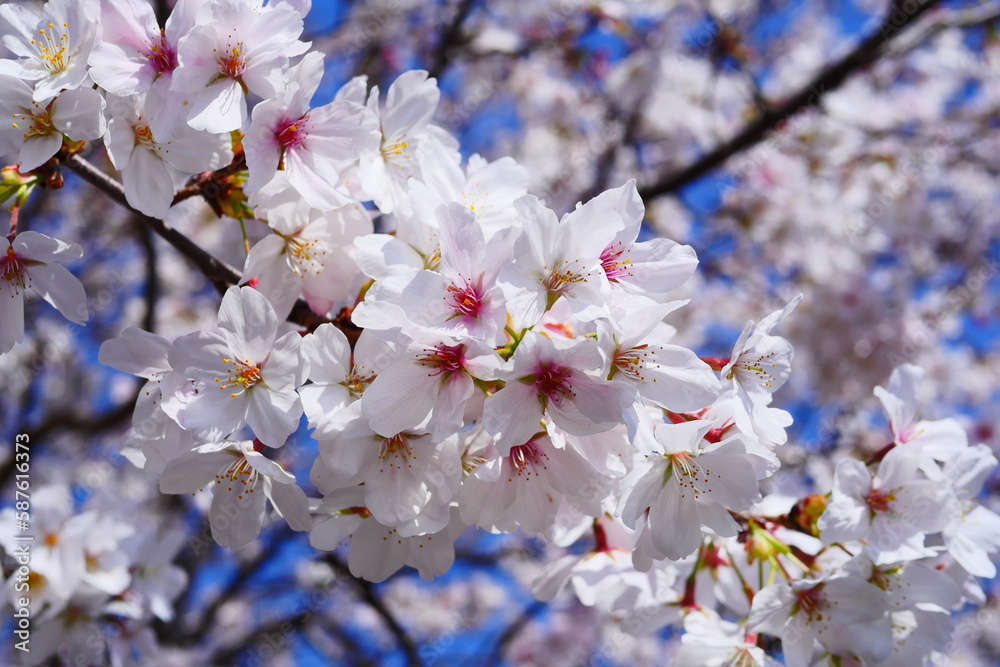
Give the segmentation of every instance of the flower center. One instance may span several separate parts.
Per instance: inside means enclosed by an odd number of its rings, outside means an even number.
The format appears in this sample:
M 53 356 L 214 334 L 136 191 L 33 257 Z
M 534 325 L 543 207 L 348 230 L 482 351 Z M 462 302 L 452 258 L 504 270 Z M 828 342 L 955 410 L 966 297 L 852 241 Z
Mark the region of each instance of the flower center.
M 573 285 L 584 280 L 584 271 L 578 269 L 576 265 L 580 264 L 579 260 L 570 261 L 565 259 L 562 267 L 549 270 L 549 266 L 543 268 L 550 271 L 542 282 L 548 293 L 547 305 L 549 309 L 558 298 L 570 290 Z
M 483 306 L 483 292 L 478 286 L 465 281 L 464 286 L 460 287 L 452 282 L 447 288 L 448 295 L 444 297 L 446 301 L 450 301 L 449 307 L 454 313 L 453 317 L 464 317 L 474 319 L 478 319 Z
M 40 58 L 44 63 L 46 68 L 53 73 L 59 73 L 66 69 L 68 62 L 67 54 L 70 44 L 69 35 L 67 31 L 60 32 L 53 23 L 47 23 L 47 29 L 42 28 L 38 30 L 40 37 L 36 40 L 31 40 L 31 44 L 35 47 Z M 62 24 L 63 29 L 68 28 L 68 23 Z
M 148 126 L 144 124 L 134 126 L 133 131 L 135 138 L 137 144 L 153 145 L 155 143 L 152 132 Z
M 884 493 L 878 490 L 873 489 L 864 500 L 872 513 L 884 513 L 892 510 L 892 503 L 897 498 L 891 493 Z
M 413 467 L 409 462 L 412 455 L 411 445 L 405 434 L 401 433 L 382 440 L 378 457 L 381 463 L 380 471 L 391 470 L 400 470 Z
M 382 156 L 385 161 L 392 164 L 396 167 L 407 171 L 407 173 L 414 169 L 411 147 L 415 149 L 415 145 L 407 141 L 407 133 L 388 138 L 383 136 L 380 146 L 380 151 Z
M 664 483 L 671 475 L 675 478 L 681 491 L 682 498 L 688 490 L 694 493 L 696 497 L 701 493 L 713 490 L 708 486 L 704 488 L 698 485 L 707 485 L 711 482 L 711 472 L 698 463 L 697 457 L 689 452 L 679 452 L 665 455 L 669 463 L 664 476 Z
M 165 34 L 161 29 L 161 34 L 157 40 L 153 42 L 149 49 L 148 53 L 144 54 L 151 66 L 158 75 L 172 72 L 179 64 L 175 49 L 170 45 L 166 38 Z
M 325 269 L 324 257 L 327 253 L 326 249 L 315 239 L 308 239 L 298 236 L 284 236 L 285 245 L 288 262 L 293 271 L 305 278 L 308 273 L 319 274 Z
M 308 135 L 308 113 L 297 120 L 284 120 L 282 129 L 276 134 L 279 144 L 285 149 L 296 148 L 303 144 Z
M 572 372 L 569 368 L 558 366 L 550 362 L 543 362 L 538 367 L 535 373 L 524 377 L 519 381 L 534 385 L 537 396 L 545 403 L 549 400 L 557 401 L 575 396 L 570 383 Z
M 621 350 L 615 353 L 613 360 L 614 368 L 617 372 L 621 372 L 629 378 L 636 381 L 645 381 L 646 378 L 642 372 L 645 367 L 645 357 L 651 356 L 652 352 L 647 350 L 648 345 L 644 344 L 625 350 Z M 657 381 L 654 377 L 653 382 Z
M 821 593 L 825 584 L 819 584 L 809 590 L 801 590 L 795 591 L 796 602 L 791 615 L 793 616 L 800 611 L 804 611 L 807 615 L 809 620 L 824 621 L 822 612 L 827 606 L 827 602 L 825 596 Z
M 220 389 L 236 388 L 236 392 L 230 393 L 231 397 L 236 397 L 261 382 L 260 368 L 248 360 L 241 361 L 237 360 L 222 359 L 224 364 L 232 364 L 229 375 L 224 378 L 214 378 L 219 384 Z
M 226 48 L 221 54 L 216 49 L 218 67 L 221 77 L 229 78 L 239 82 L 245 94 L 248 92 L 246 84 L 242 81 L 242 75 L 247 68 L 245 43 L 241 41 L 235 44 L 231 43 L 232 36 L 231 36 Z
M 237 454 L 238 458 L 234 462 L 227 466 L 215 476 L 216 482 L 220 485 L 226 485 L 228 491 L 232 491 L 237 484 L 242 485 L 237 498 L 240 499 L 246 494 L 253 493 L 259 476 L 258 472 L 250 465 L 245 456 L 241 454 Z
M 30 286 L 30 278 L 26 270 L 26 266 L 23 260 L 14 252 L 13 248 L 8 248 L 6 255 L 0 259 L 0 279 L 10 283 L 13 289 L 13 295 L 16 295 Z
M 519 477 L 529 478 L 533 475 L 537 476 L 539 468 L 543 470 L 547 469 L 547 463 L 548 457 L 532 440 L 522 445 L 512 447 L 508 456 L 508 460 L 511 466 L 515 470 Z
M 345 378 L 341 384 L 347 388 L 355 398 L 360 398 L 366 387 L 374 381 L 375 373 L 368 373 L 364 370 L 366 365 L 362 365 L 353 367 L 351 371 Z
M 775 357 L 774 351 L 763 355 L 755 356 L 742 356 L 734 365 L 726 379 L 732 379 L 733 375 L 738 375 L 737 379 L 742 383 L 754 382 L 762 384 L 766 387 L 773 387 L 777 382 L 777 378 L 770 370 L 778 365 L 771 360 Z
M 610 282 L 618 282 L 623 278 L 632 276 L 630 269 L 632 261 L 627 255 L 632 251 L 629 249 L 625 249 L 620 241 L 608 246 L 603 252 L 600 259 L 603 268 Z M 626 255 L 626 259 L 622 259 L 623 255 Z
M 36 102 L 33 102 L 33 110 L 22 108 L 23 113 L 12 113 L 12 121 L 11 126 L 15 129 L 25 129 L 23 136 L 25 140 L 37 136 L 44 136 L 53 132 L 54 128 L 48 111 Z
M 447 380 L 452 374 L 460 372 L 464 369 L 464 358 L 465 346 L 460 344 L 456 346 L 442 345 L 426 350 L 417 357 L 418 363 L 433 370 L 427 376 L 445 375 Z

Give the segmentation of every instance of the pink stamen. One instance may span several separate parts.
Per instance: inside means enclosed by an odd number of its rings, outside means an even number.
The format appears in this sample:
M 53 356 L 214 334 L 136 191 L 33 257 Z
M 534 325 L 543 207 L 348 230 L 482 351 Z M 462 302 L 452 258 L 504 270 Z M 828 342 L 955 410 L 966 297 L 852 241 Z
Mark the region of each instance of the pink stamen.
M 286 120 L 280 125 L 281 129 L 276 134 L 277 139 L 281 146 L 286 149 L 296 148 L 302 145 L 308 136 L 308 114 L 296 120 Z
M 434 370 L 428 376 L 444 375 L 448 376 L 463 371 L 465 346 L 461 345 L 454 346 L 440 345 L 432 349 L 426 350 L 423 354 L 418 356 L 418 363 Z
M 27 288 L 29 281 L 24 261 L 18 256 L 12 248 L 8 248 L 6 255 L 0 259 L 0 280 L 4 280 L 8 282 L 14 287 L 14 295 Z
M 176 69 L 179 64 L 176 52 L 166 39 L 165 35 L 161 30 L 161 34 L 156 42 L 154 42 L 146 56 L 150 64 L 157 74 L 169 73 Z
M 541 362 L 534 374 L 523 379 L 534 384 L 538 396 L 547 400 L 552 399 L 571 398 L 575 395 L 570 384 L 571 369 L 559 366 L 549 362 Z
M 614 282 L 618 282 L 623 278 L 632 276 L 630 271 L 631 259 L 627 257 L 630 250 L 624 248 L 620 241 L 606 247 L 601 256 L 601 263 L 609 281 Z M 626 259 L 621 259 L 624 254 Z
M 453 283 L 447 287 L 448 294 L 445 298 L 450 308 L 454 311 L 456 316 L 478 319 L 483 306 L 483 293 L 479 286 L 465 281 L 464 286 L 460 287 Z

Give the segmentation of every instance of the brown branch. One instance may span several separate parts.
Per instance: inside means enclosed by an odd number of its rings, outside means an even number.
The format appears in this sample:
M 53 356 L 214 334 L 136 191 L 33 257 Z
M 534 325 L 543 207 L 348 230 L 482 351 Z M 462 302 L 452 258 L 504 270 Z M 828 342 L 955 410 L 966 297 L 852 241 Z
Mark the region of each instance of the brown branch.
M 492 657 L 490 665 L 495 667 L 501 664 L 506 650 L 510 645 L 528 625 L 533 618 L 548 606 L 546 602 L 536 600 L 526 607 L 522 612 L 504 631 L 497 639 L 493 648 L 485 654 Z
M 380 616 L 387 627 L 395 637 L 400 647 L 406 655 L 408 667 L 418 667 L 422 664 L 413 641 L 397 619 L 374 592 L 372 583 L 354 576 L 345 563 L 332 553 L 326 555 L 325 561 L 341 575 L 350 579 L 357 588 L 363 600 Z
M 125 197 L 123 185 L 88 162 L 78 155 L 71 155 L 65 159 L 64 165 L 103 192 L 114 201 L 134 214 L 141 223 L 164 239 L 183 255 L 189 259 L 216 288 L 220 293 L 224 292 L 228 287 L 239 283 L 241 276 L 236 269 L 214 257 L 166 222 L 141 213 L 129 205 Z M 290 322 L 312 329 L 330 320 L 312 312 L 304 301 L 299 298 L 288 318 Z M 357 331 L 339 324 L 352 342 L 357 338 Z
M 454 16 L 451 21 L 443 31 L 441 38 L 433 55 L 432 61 L 428 69 L 430 77 L 439 78 L 448 65 L 448 59 L 451 54 L 463 42 L 462 29 L 463 25 L 471 13 L 475 0 L 460 0 Z
M 33 430 L 22 426 L 17 432 L 27 434 L 27 441 L 32 443 L 32 451 L 37 451 L 46 440 L 46 436 L 55 432 L 71 430 L 84 435 L 93 435 L 122 426 L 131 418 L 139 392 L 138 387 L 135 396 L 103 414 L 92 417 L 82 417 L 72 412 L 61 412 L 53 415 Z M 15 459 L 11 453 L 11 459 L 0 467 L 0 488 L 4 487 L 11 479 L 15 470 Z
M 720 145 L 688 166 L 640 188 L 639 193 L 644 200 L 675 192 L 720 167 L 733 156 L 755 145 L 801 110 L 815 106 L 820 103 L 824 95 L 840 86 L 854 73 L 874 63 L 882 55 L 883 48 L 930 9 L 939 4 L 942 0 L 927 0 L 920 4 L 909 13 L 903 11 L 904 2 L 895 0 L 890 11 L 875 31 L 839 61 L 823 70 L 810 82 L 782 103 L 764 110 L 759 117 L 728 141 Z
M 234 268 L 212 256 L 166 222 L 144 214 L 133 208 L 127 202 L 123 187 L 120 183 L 91 164 L 78 155 L 71 155 L 63 162 L 68 168 L 109 196 L 112 200 L 133 213 L 141 223 L 163 238 L 198 267 L 203 274 L 222 292 L 229 286 L 238 283 L 241 277 L 239 272 Z
M 146 275 L 144 290 L 145 311 L 141 326 L 147 331 L 155 333 L 156 325 L 156 307 L 160 292 L 160 281 L 156 248 L 149 228 L 142 224 L 138 224 L 134 227 L 139 236 L 144 256 Z
M 162 27 L 165 26 L 167 20 L 171 12 L 171 2 L 168 0 L 154 0 L 153 3 L 154 11 L 158 25 Z
M 206 189 L 216 186 L 222 181 L 246 169 L 246 161 L 245 154 L 240 152 L 229 165 L 213 171 L 204 172 L 193 177 L 190 182 L 175 193 L 171 206 L 193 197 L 206 195 Z

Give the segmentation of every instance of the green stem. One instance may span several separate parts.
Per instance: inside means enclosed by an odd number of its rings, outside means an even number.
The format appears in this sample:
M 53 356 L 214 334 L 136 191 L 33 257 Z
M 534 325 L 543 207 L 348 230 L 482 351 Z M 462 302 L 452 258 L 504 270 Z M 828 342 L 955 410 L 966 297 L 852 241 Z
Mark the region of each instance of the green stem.
M 250 250 L 250 244 L 246 227 L 245 222 L 243 218 L 239 218 L 239 220 L 244 246 L 245 254 L 249 256 Z

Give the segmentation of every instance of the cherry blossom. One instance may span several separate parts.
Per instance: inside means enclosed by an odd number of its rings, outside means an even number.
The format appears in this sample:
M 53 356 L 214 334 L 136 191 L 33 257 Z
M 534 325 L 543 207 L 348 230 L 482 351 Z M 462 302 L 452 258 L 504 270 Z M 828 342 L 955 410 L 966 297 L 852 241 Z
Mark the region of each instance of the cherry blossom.
M 798 295 L 781 310 L 774 312 L 759 322 L 748 321 L 735 345 L 730 359 L 721 370 L 722 379 L 732 381 L 734 418 L 742 430 L 754 433 L 769 443 L 782 444 L 788 439 L 783 428 L 791 423 L 786 412 L 769 407 L 772 395 L 784 384 L 790 372 L 792 356 L 792 346 L 786 339 L 769 334 L 772 329 L 797 306 L 802 297 Z
M 301 337 L 293 331 L 278 338 L 278 323 L 273 310 L 263 295 L 249 287 L 233 287 L 227 291 L 219 310 L 219 332 L 199 332 L 179 337 L 172 344 L 167 358 L 171 366 L 181 377 L 195 381 L 194 391 L 187 393 L 177 391 L 165 401 L 164 409 L 184 428 L 196 430 L 208 438 L 228 435 L 249 424 L 255 436 L 269 446 L 280 447 L 297 426 L 302 411 L 301 403 L 295 390 L 302 382 L 304 371 L 299 352 Z
M 24 341 L 24 304 L 31 301 L 31 294 L 37 294 L 54 307 L 71 322 L 83 324 L 89 316 L 83 285 L 63 264 L 82 257 L 82 248 L 76 244 L 69 244 L 34 231 L 26 231 L 0 242 L 0 302 L 0 353 L 8 352 L 17 344 Z
M 461 481 L 462 471 L 457 436 L 439 440 L 417 429 L 397 432 L 387 436 L 372 430 L 360 409 L 360 404 L 356 403 L 341 412 L 337 421 L 318 435 L 320 453 L 310 478 L 324 494 L 349 486 L 364 483 L 364 505 L 379 523 L 397 530 L 402 537 L 441 530 L 450 520 L 449 505 Z
M 831 499 L 818 523 L 823 539 L 830 542 L 843 542 L 853 540 L 865 540 L 878 551 L 893 551 L 909 538 L 919 533 L 939 531 L 947 524 L 954 510 L 946 488 L 934 481 L 918 476 L 918 460 L 902 449 L 898 448 L 887 454 L 880 463 L 876 474 L 872 476 L 862 462 L 847 458 L 837 464 Z
M 499 344 L 503 338 L 507 314 L 502 290 L 497 286 L 497 279 L 509 254 L 513 240 L 510 233 L 498 233 L 487 241 L 472 212 L 455 202 L 437 209 L 439 247 L 436 270 L 401 270 L 393 275 L 376 274 L 380 279 L 367 291 L 365 300 L 354 311 L 353 320 L 369 329 L 396 328 L 400 317 L 405 317 L 414 326 L 438 329 L 449 335 L 465 336 L 491 344 Z
M 785 660 L 790 664 L 811 664 L 814 642 L 818 640 L 824 648 L 837 655 L 852 656 L 862 660 L 877 662 L 888 658 L 892 650 L 889 621 L 885 615 L 887 604 L 878 588 L 862 579 L 849 576 L 837 576 L 821 580 L 803 579 L 792 584 L 776 583 L 757 592 L 749 618 L 749 630 L 757 632 L 766 632 L 782 638 Z
M 282 89 L 281 74 L 290 57 L 302 54 L 309 45 L 298 41 L 303 27 L 301 15 L 284 4 L 264 6 L 240 0 L 208 0 L 197 12 L 194 26 L 178 46 L 177 56 L 179 64 L 172 77 L 171 89 L 189 99 L 188 123 L 195 129 L 218 133 L 240 129 L 248 117 L 246 96 L 251 93 L 270 99 Z
M 740 530 L 727 510 L 745 510 L 761 497 L 756 477 L 744 445 L 736 437 L 713 443 L 704 443 L 704 438 L 712 426 L 711 422 L 692 421 L 674 425 L 659 425 L 654 432 L 657 445 L 663 450 L 650 452 L 622 482 L 620 512 L 623 522 L 632 529 L 644 526 L 650 537 L 651 558 L 677 560 L 695 551 L 701 543 L 701 526 L 706 526 L 722 537 L 733 536 Z
M 23 174 L 39 167 L 55 155 L 62 148 L 65 136 L 74 141 L 93 140 L 105 135 L 106 124 L 103 112 L 106 104 L 100 94 L 90 88 L 80 88 L 64 92 L 51 102 L 37 102 L 32 97 L 32 89 L 18 77 L 12 74 L 10 67 L 0 67 L 0 112 L 4 117 L 4 123 L 0 127 L 0 154 L 18 153 L 19 167 Z
M 286 87 L 273 98 L 254 107 L 251 124 L 245 142 L 246 156 L 249 174 L 245 192 L 252 194 L 271 181 L 279 170 L 286 171 L 290 185 L 296 188 L 304 200 L 317 209 L 328 210 L 350 202 L 348 194 L 339 189 L 339 170 L 355 161 L 360 154 L 377 149 L 379 136 L 376 117 L 365 106 L 347 101 L 335 101 L 317 108 L 310 108 L 310 101 L 319 85 L 323 72 L 323 56 L 316 51 L 306 55 L 299 64 L 290 69 Z
M 953 419 L 925 420 L 918 418 L 919 405 L 918 392 L 925 374 L 923 370 L 911 364 L 903 364 L 893 371 L 887 387 L 876 387 L 873 392 L 882 404 L 890 422 L 894 444 L 898 447 L 906 446 L 910 456 L 916 455 L 920 461 L 921 469 L 931 478 L 940 478 L 939 466 L 933 461 L 947 461 L 965 450 L 968 445 L 968 437 L 959 423 Z
M 266 501 L 270 501 L 277 513 L 286 520 L 293 530 L 303 531 L 309 529 L 308 503 L 304 492 L 296 485 L 294 477 L 277 463 L 265 457 L 251 441 L 224 441 L 203 445 L 169 462 L 160 476 L 160 488 L 163 493 L 192 493 L 205 489 L 214 481 L 210 521 L 213 537 L 219 545 L 241 550 L 251 543 L 260 532 L 265 520 Z
M 115 106 L 115 113 L 109 124 L 105 140 L 112 163 L 121 171 L 126 199 L 134 208 L 153 217 L 165 218 L 173 202 L 175 189 L 191 174 L 220 167 L 232 161 L 232 151 L 229 143 L 218 136 L 195 130 L 185 125 L 172 124 L 175 129 L 169 131 L 170 123 L 156 120 L 158 112 L 151 104 L 153 100 L 143 96 L 115 99 L 109 95 L 110 103 Z
M 414 330 L 407 335 L 401 334 L 397 342 L 398 356 L 385 367 L 366 390 L 361 402 L 362 411 L 373 429 L 380 433 L 393 433 L 420 426 L 426 428 L 436 437 L 440 438 L 461 429 L 466 403 L 474 393 L 476 380 L 493 379 L 504 361 L 490 347 Z
M 378 86 L 374 87 L 368 97 L 367 106 L 378 118 L 381 135 L 379 146 L 361 154 L 358 169 L 360 184 L 368 197 L 385 213 L 400 212 L 407 215 L 411 206 L 406 195 L 406 185 L 410 178 L 422 179 L 421 153 L 430 144 L 449 148 L 457 159 L 454 140 L 444 131 L 429 123 L 441 97 L 436 80 L 420 69 L 402 73 L 388 88 L 384 105 L 380 106 Z
M 84 86 L 89 78 L 88 59 L 100 35 L 99 13 L 100 7 L 97 0 L 50 0 L 42 6 L 40 15 L 21 5 L 7 2 L 0 10 L 0 18 L 10 29 L 3 35 L 3 44 L 16 56 L 21 78 L 34 83 L 33 100 L 43 104 L 55 97 L 62 90 L 73 90 Z
M 150 107 L 159 110 L 158 120 L 164 123 L 167 127 L 154 127 L 157 133 L 172 130 L 177 123 L 185 121 L 180 100 L 172 97 L 171 89 L 174 71 L 179 67 L 177 50 L 181 41 L 195 25 L 196 15 L 202 0 L 177 0 L 162 30 L 158 25 L 151 5 L 138 0 L 104 0 L 101 13 L 103 36 L 89 56 L 91 78 L 108 93 L 122 98 L 144 93 L 151 102 Z
M 168 18 L 146 0 L 51 0 L 35 12 L 7 2 L 0 10 L 8 59 L 0 61 L 1 152 L 0 196 L 12 205 L 0 283 L 10 297 L 0 309 L 0 420 L 19 433 L 0 474 L 17 491 L 1 518 L 5 602 L 17 610 L 30 583 L 31 663 L 160 664 L 300 659 L 303 647 L 336 662 L 455 662 L 472 635 L 491 634 L 498 660 L 519 664 L 650 663 L 823 665 L 988 662 L 988 613 L 961 613 L 987 604 L 1000 526 L 990 482 L 997 465 L 995 328 L 989 298 L 996 284 L 995 104 L 996 8 L 925 2 L 902 13 L 865 0 L 847 11 L 830 3 L 701 3 L 461 3 L 451 8 L 364 0 L 339 8 L 303 0 L 178 0 Z M 26 346 L 23 301 L 37 292 L 65 315 L 33 308 Z M 64 267 L 82 251 L 53 237 L 86 241 L 88 261 L 75 279 Z M 17 559 L 27 520 L 34 532 L 30 577 Z M 761 319 L 776 298 L 788 305 Z
M 957 456 L 944 463 L 944 477 L 952 487 L 959 505 L 959 510 L 942 530 L 945 544 L 951 554 L 970 574 L 983 577 L 994 577 L 997 569 L 987 556 L 1000 550 L 1000 516 L 978 502 L 977 498 L 988 476 L 997 467 L 996 458 L 984 444 L 963 449 Z
M 512 447 L 526 443 L 537 433 L 544 430 L 539 425 L 544 414 L 564 431 L 576 435 L 586 435 L 608 430 L 617 422 L 624 406 L 631 402 L 631 389 L 619 383 L 612 383 L 590 375 L 586 371 L 599 371 L 604 367 L 600 353 L 593 341 L 585 338 L 571 341 L 553 339 L 530 331 L 521 341 L 514 356 L 496 375 L 507 383 L 505 387 L 487 398 L 484 409 L 483 422 L 487 430 L 494 435 L 501 454 L 506 455 Z
M 610 289 L 601 259 L 602 254 L 625 224 L 626 208 L 634 204 L 629 195 L 630 184 L 602 194 L 559 219 L 553 211 L 543 206 L 538 199 L 530 195 L 516 201 L 515 205 L 525 230 L 514 247 L 515 261 L 501 273 L 500 280 L 510 288 L 508 310 L 514 314 L 515 326 L 533 326 L 558 299 L 565 297 L 572 305 L 576 315 L 599 316 L 606 312 L 605 299 Z
M 244 283 L 256 279 L 256 288 L 267 297 L 279 318 L 286 318 L 298 297 L 303 296 L 315 313 L 326 314 L 337 304 L 347 302 L 357 287 L 352 265 L 352 240 L 372 231 L 371 218 L 358 204 L 348 204 L 322 212 L 303 202 L 289 186 L 289 180 L 283 177 L 275 179 L 251 201 L 261 210 L 267 210 L 265 217 L 273 234 L 257 242 L 247 256 L 244 268 Z M 267 207 L 260 206 L 263 200 L 267 201 Z

